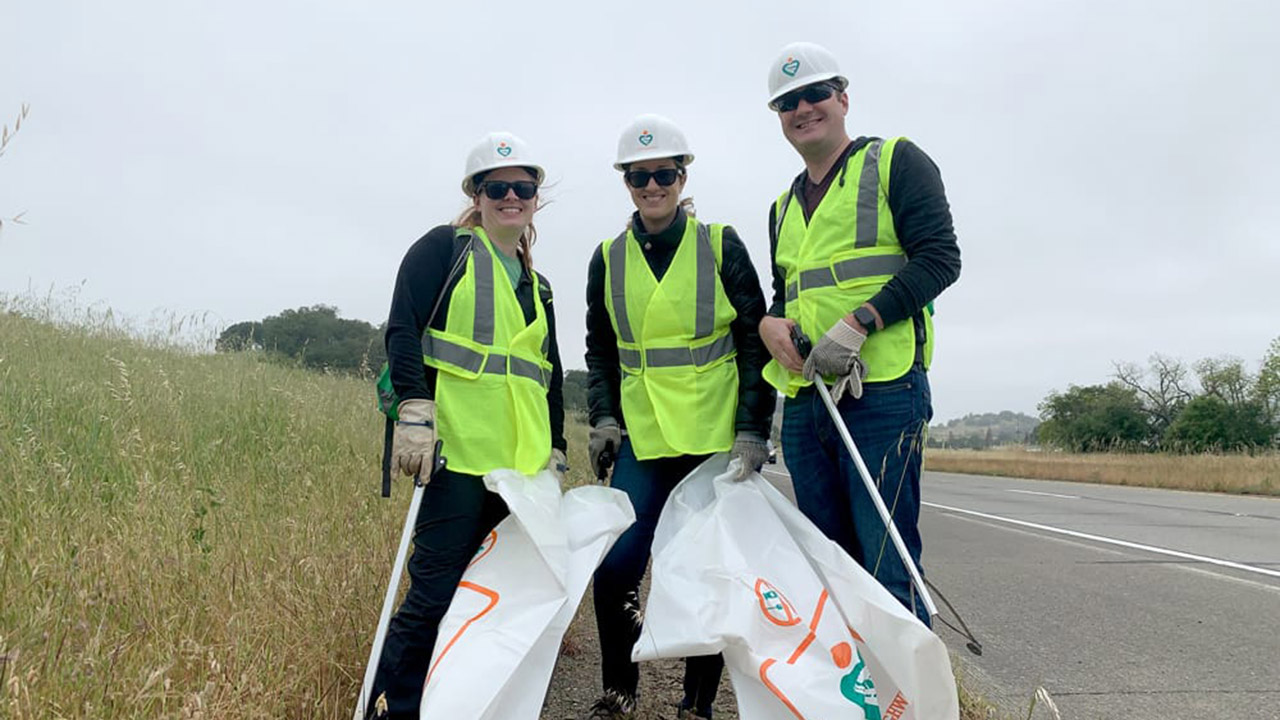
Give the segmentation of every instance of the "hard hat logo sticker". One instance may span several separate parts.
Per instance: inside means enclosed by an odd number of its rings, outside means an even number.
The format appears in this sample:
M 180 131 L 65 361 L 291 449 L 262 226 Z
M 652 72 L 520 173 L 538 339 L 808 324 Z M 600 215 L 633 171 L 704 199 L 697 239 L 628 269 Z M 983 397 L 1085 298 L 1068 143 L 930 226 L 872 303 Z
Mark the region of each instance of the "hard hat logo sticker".
M 638 137 L 638 141 L 644 146 L 650 145 L 654 138 L 654 136 L 646 130 Z
M 509 156 L 513 150 L 509 145 L 508 147 L 504 141 L 496 148 L 496 151 L 500 156 L 505 157 Z
M 788 60 L 782 67 L 782 72 L 788 76 L 793 77 L 797 74 L 800 65 L 799 61 L 793 58 L 788 58 Z

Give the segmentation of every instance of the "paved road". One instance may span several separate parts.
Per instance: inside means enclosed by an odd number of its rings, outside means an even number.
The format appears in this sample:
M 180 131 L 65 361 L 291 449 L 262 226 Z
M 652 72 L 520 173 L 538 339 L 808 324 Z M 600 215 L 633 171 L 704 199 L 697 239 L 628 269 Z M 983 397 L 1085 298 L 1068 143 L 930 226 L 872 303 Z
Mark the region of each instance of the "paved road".
M 1280 719 L 1280 500 L 1136 488 L 935 473 L 924 474 L 922 521 L 927 575 L 957 608 L 985 646 L 981 658 L 967 653 L 963 637 L 943 627 L 938 632 L 962 661 L 970 682 L 1009 710 L 1020 709 L 1023 717 L 1036 686 L 1046 687 L 1066 720 L 1121 717 L 1136 720 L 1197 717 Z M 782 487 L 787 484 L 783 466 L 770 466 L 765 475 Z

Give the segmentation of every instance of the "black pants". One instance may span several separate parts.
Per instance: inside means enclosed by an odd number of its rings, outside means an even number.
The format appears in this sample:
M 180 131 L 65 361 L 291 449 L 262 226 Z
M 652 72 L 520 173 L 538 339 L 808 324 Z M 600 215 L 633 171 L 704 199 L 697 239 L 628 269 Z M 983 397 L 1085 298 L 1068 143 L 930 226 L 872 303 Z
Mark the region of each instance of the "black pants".
M 413 551 L 407 563 L 411 585 L 401 605 L 391 620 L 371 692 L 369 706 L 372 710 L 375 699 L 385 692 L 389 708 L 389 718 L 418 719 L 422 694 L 440 621 L 447 610 L 464 571 L 486 535 L 509 513 L 499 495 L 486 491 L 481 477 L 457 473 L 445 468 L 425 487 L 415 526 Z
M 602 655 L 602 679 L 604 689 L 631 698 L 636 696 L 639 677 L 638 665 L 631 661 L 631 650 L 641 634 L 639 590 L 649 559 L 656 525 L 664 504 L 673 488 L 708 456 L 684 456 L 637 461 L 629 439 L 623 439 L 614 468 L 611 486 L 628 494 L 636 514 L 636 522 L 620 536 L 594 575 L 594 601 Z M 724 665 L 722 655 L 687 657 L 682 707 L 693 709 L 700 715 L 709 717 Z

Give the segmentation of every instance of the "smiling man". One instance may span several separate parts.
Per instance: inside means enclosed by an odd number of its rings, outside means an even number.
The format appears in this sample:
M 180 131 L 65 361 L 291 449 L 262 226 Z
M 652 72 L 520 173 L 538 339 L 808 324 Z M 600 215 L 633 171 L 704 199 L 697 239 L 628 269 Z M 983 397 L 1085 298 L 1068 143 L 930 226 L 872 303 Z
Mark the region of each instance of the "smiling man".
M 760 335 L 773 358 L 764 370 L 765 379 L 786 396 L 782 433 L 783 454 L 792 477 L 799 508 L 928 625 L 928 610 L 913 596 L 909 573 L 886 538 L 887 531 L 813 384 L 815 379 L 833 384 L 833 398 L 916 565 L 920 566 L 921 542 L 917 527 L 922 446 L 932 411 L 927 373 L 933 350 L 932 300 L 959 277 L 960 255 L 939 170 L 926 154 L 905 138 L 849 137 L 844 124 L 850 105 L 847 84 L 833 55 L 821 46 L 801 41 L 784 47 L 769 71 L 769 107 L 778 114 L 783 134 L 803 159 L 806 168 L 770 208 L 769 223 L 773 288 L 772 305 L 760 324 Z M 812 349 L 804 358 L 792 338 L 795 330 L 812 339 Z

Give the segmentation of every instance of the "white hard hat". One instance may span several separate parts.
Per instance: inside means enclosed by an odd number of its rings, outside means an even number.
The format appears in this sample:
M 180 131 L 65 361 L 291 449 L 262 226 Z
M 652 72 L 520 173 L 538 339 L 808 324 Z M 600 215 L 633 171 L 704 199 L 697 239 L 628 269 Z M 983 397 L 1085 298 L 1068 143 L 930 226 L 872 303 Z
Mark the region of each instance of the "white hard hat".
M 518 137 L 508 132 L 499 131 L 487 134 L 477 142 L 467 156 L 465 176 L 462 181 L 462 189 L 469 197 L 475 194 L 474 178 L 477 174 L 505 167 L 516 167 L 529 168 L 535 172 L 535 180 L 540 186 L 545 176 L 543 168 L 534 161 L 526 143 Z
M 613 168 L 623 170 L 625 165 L 645 160 L 667 158 L 673 158 L 683 165 L 691 164 L 695 157 L 689 150 L 684 134 L 670 119 L 655 114 L 645 114 L 638 117 L 625 127 L 618 141 L 617 158 Z
M 848 81 L 840 72 L 836 59 L 828 50 L 814 43 L 806 42 L 795 42 L 784 47 L 770 68 L 768 83 L 770 105 L 780 97 L 799 88 L 826 80 L 837 80 L 841 90 L 848 86 Z

